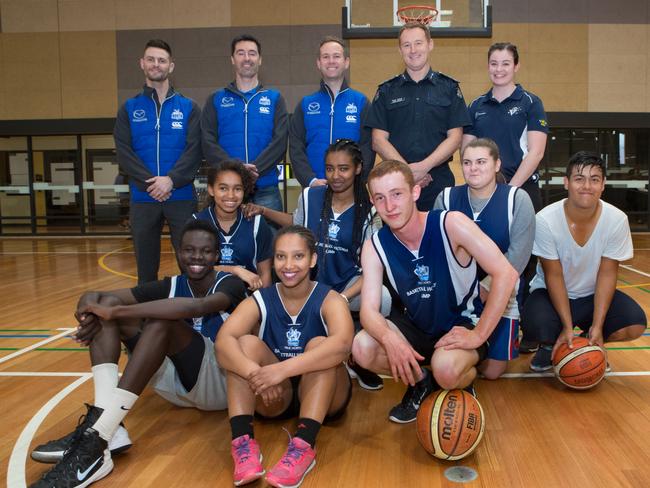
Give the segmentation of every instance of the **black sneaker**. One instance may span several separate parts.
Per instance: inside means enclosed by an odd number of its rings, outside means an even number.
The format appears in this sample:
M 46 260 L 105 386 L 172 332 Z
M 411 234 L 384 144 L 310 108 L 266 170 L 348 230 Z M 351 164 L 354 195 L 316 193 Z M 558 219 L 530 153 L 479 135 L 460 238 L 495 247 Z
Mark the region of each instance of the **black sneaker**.
M 48 488 L 52 487 L 61 488 L 83 488 L 108 475 L 113 470 L 113 464 L 107 442 L 100 437 L 97 431 L 89 428 L 80 435 L 75 435 L 70 448 L 65 454 L 62 460 L 58 463 L 38 481 L 30 486 L 30 488 Z
M 436 385 L 431 373 L 427 368 L 422 368 L 424 377 L 413 386 L 408 386 L 401 402 L 390 410 L 389 415 L 390 420 L 397 423 L 409 423 L 416 420 L 417 412 L 423 400 L 432 392 L 436 389 Z
M 530 353 L 536 352 L 539 348 L 539 344 L 538 342 L 522 338 L 519 345 L 519 353 L 525 354 Z
M 74 431 L 71 432 L 63 437 L 38 446 L 31 452 L 31 458 L 37 462 L 48 463 L 57 463 L 62 459 L 65 453 L 70 447 L 73 439 L 75 435 L 79 436 L 87 429 L 93 426 L 103 411 L 103 409 L 87 404 L 85 404 L 87 408 L 87 413 L 81 416 Z M 130 448 L 132 444 L 127 431 L 122 423 L 121 423 L 108 445 L 111 454 L 117 454 Z
M 356 379 L 361 387 L 367 390 L 379 390 L 383 388 L 383 379 L 377 374 L 362 367 L 354 363 L 352 364 L 347 364 L 348 372 L 351 378 Z
M 537 372 L 541 372 L 549 370 L 552 368 L 552 346 L 548 345 L 541 345 L 533 357 L 530 364 L 530 370 Z

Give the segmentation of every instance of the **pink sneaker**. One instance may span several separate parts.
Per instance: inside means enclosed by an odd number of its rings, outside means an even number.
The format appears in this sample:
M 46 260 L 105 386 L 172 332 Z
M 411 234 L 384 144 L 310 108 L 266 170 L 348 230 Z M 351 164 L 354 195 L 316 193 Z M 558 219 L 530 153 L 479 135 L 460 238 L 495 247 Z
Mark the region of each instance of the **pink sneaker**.
M 316 465 L 315 456 L 315 452 L 309 444 L 302 439 L 297 437 L 290 438 L 288 447 L 283 456 L 267 475 L 265 479 L 272 486 L 279 488 L 298 488 L 307 474 Z
M 248 434 L 232 440 L 231 447 L 231 452 L 234 462 L 234 467 L 233 480 L 235 486 L 241 486 L 252 482 L 262 477 L 266 473 L 261 464 L 262 460 L 259 445 L 255 439 L 251 439 Z

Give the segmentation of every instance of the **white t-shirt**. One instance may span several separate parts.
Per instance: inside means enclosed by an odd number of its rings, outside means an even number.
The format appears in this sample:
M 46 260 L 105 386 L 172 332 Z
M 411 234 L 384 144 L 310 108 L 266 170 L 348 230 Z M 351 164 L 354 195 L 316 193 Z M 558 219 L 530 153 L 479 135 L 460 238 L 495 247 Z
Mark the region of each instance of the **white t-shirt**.
M 560 259 L 565 285 L 570 299 L 574 299 L 594 295 L 597 275 L 602 257 L 620 261 L 628 260 L 633 257 L 633 246 L 627 216 L 617 208 L 601 200 L 602 210 L 598 221 L 587 243 L 582 247 L 577 244 L 570 232 L 564 211 L 565 198 L 544 208 L 536 216 L 536 227 L 533 254 L 542 258 L 553 260 Z M 538 263 L 535 277 L 531 282 L 531 291 L 546 287 L 542 265 Z

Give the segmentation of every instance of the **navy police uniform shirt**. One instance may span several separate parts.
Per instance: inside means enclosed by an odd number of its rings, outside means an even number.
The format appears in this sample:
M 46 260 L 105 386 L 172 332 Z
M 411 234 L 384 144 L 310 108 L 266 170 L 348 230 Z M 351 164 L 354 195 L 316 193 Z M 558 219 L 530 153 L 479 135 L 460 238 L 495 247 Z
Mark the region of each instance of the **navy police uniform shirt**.
M 495 141 L 499 149 L 501 162 L 501 171 L 508 182 L 513 177 L 527 153 L 527 131 L 539 131 L 548 134 L 548 125 L 543 105 L 541 99 L 535 95 L 523 89 L 518 83 L 513 93 L 500 103 L 492 96 L 492 89 L 471 102 L 469 109 L 471 120 L 471 126 L 465 128 L 465 133 L 470 134 L 478 138 L 483 137 L 489 138 Z M 534 183 L 540 178 L 536 171 L 530 178 Z
M 425 230 L 418 250 L 409 250 L 392 232 L 387 225 L 372 236 L 372 243 L 384 267 L 384 271 L 393 290 L 399 297 L 406 314 L 419 329 L 431 336 L 440 337 L 457 325 L 470 323 L 475 324 L 478 319 L 474 312 L 473 300 L 478 296 L 477 268 L 473 257 L 465 267 L 460 264 L 453 253 L 444 226 L 447 211 L 434 210 L 429 212 L 426 219 Z
M 249 220 L 243 217 L 241 210 L 237 210 L 237 218 L 228 232 L 221 228 L 215 215 L 214 204 L 193 215 L 196 220 L 205 220 L 213 224 L 218 231 L 220 239 L 220 257 L 218 265 L 237 265 L 257 274 L 257 263 L 272 258 L 272 233 L 269 226 L 263 218 L 259 215 Z
M 315 337 L 328 336 L 328 330 L 321 313 L 322 303 L 331 289 L 326 285 L 316 282 L 309 296 L 297 316 L 290 316 L 285 308 L 278 290 L 279 284 L 255 291 L 253 295 L 260 312 L 260 327 L 258 336 L 270 349 L 280 361 L 285 360 L 303 353 L 308 342 Z
M 389 135 L 389 141 L 406 161 L 410 163 L 421 161 L 430 155 L 447 137 L 447 130 L 470 125 L 470 120 L 463 96 L 457 81 L 443 74 L 431 70 L 421 81 L 416 82 L 405 72 L 379 85 L 378 89 L 366 119 L 366 126 L 387 131 Z M 435 181 L 425 187 L 418 202 L 418 209 L 432 209 L 435 197 L 445 186 L 453 186 L 454 182 L 453 176 L 446 163 L 434 168 L 429 172 Z M 452 156 L 446 162 L 452 161 Z

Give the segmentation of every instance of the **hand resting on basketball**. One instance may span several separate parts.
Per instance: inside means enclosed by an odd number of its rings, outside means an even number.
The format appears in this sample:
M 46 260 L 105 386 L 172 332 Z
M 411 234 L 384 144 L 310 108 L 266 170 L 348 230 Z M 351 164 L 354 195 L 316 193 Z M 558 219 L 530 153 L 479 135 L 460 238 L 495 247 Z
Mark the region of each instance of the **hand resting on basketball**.
M 435 348 L 443 348 L 446 350 L 460 349 L 471 350 L 476 349 L 479 347 L 485 342 L 475 330 L 471 330 L 461 326 L 455 326 L 436 343 Z
M 602 332 L 602 329 L 596 330 L 593 326 L 589 329 L 588 336 L 590 345 L 599 345 L 604 351 L 604 340 Z
M 556 352 L 560 345 L 566 343 L 571 350 L 573 347 L 572 343 L 574 335 L 573 334 L 573 329 L 564 328 L 560 334 L 557 339 L 552 351 L 552 357 L 554 357 Z
M 406 384 L 413 386 L 419 379 L 421 368 L 418 362 L 425 359 L 414 350 L 410 344 L 402 338 L 393 330 L 387 330 L 383 336 L 381 342 L 386 352 L 392 375 L 395 381 L 401 381 Z

